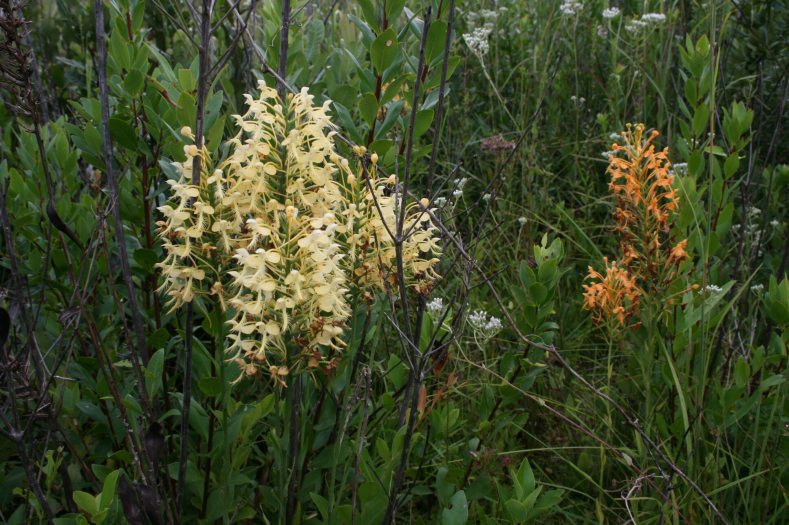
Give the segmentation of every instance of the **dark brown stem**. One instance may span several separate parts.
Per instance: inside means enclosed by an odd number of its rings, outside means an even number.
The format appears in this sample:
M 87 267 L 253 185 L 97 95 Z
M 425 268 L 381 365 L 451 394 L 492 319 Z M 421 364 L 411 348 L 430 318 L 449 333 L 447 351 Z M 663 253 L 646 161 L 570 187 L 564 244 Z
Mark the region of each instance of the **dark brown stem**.
M 137 346 L 130 349 L 135 367 L 139 369 L 141 355 L 143 364 L 148 362 L 148 351 L 144 325 L 137 299 L 137 294 L 130 268 L 121 212 L 118 182 L 113 167 L 112 141 L 109 129 L 109 96 L 106 72 L 106 61 L 107 57 L 106 40 L 104 29 L 104 9 L 102 0 L 95 0 L 94 4 L 96 29 L 98 72 L 102 120 L 103 154 L 111 209 L 113 214 L 116 242 L 118 250 L 122 276 L 126 285 L 133 326 L 135 331 Z M 149 418 L 151 417 L 150 408 L 147 397 L 143 395 L 143 402 L 147 409 Z
M 398 495 L 402 484 L 406 466 L 407 466 L 417 413 L 416 409 L 421 385 L 421 371 L 415 370 L 411 372 L 415 378 L 411 396 L 410 413 L 399 464 L 390 491 L 384 518 L 381 523 L 383 525 L 391 525 L 394 519 L 394 515 L 397 505 Z
M 434 130 L 432 142 L 432 148 L 426 180 L 428 197 L 432 197 L 433 182 L 435 171 L 441 129 L 444 106 L 444 100 L 448 70 L 449 56 L 452 36 L 455 6 L 455 0 L 450 0 L 449 11 L 447 17 L 447 30 L 442 64 L 441 77 L 439 87 L 439 95 L 435 113 Z
M 204 143 L 204 123 L 206 98 L 208 93 L 210 64 L 209 50 L 211 31 L 212 0 L 203 0 L 200 14 L 199 69 L 196 104 L 195 145 L 200 154 L 194 156 L 191 183 L 195 186 L 199 186 L 202 170 L 202 150 Z M 188 437 L 189 415 L 191 404 L 192 361 L 193 347 L 194 315 L 193 306 L 190 301 L 186 308 L 185 344 L 182 412 L 181 416 L 180 446 L 177 493 L 178 513 L 178 521 L 182 523 L 186 502 L 184 496 L 186 471 L 188 451 Z

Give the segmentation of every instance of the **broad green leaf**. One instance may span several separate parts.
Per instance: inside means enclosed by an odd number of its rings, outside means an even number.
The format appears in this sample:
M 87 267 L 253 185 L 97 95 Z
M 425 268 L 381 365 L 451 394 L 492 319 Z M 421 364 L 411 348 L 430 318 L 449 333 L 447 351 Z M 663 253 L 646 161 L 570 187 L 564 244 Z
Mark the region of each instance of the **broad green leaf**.
M 87 513 L 92 516 L 98 512 L 99 508 L 97 500 L 94 496 L 85 492 L 79 491 L 75 491 L 72 497 L 77 506 L 81 509 Z
M 392 64 L 397 55 L 399 48 L 396 34 L 391 27 L 378 36 L 373 42 L 370 47 L 371 62 L 378 73 L 380 75 Z
M 532 493 L 535 487 L 535 479 L 533 471 L 527 458 L 524 458 L 517 472 L 517 478 L 520 485 L 523 490 L 523 494 L 520 499 Z
M 123 88 L 130 97 L 136 97 L 142 92 L 144 85 L 144 76 L 140 71 L 133 69 L 127 73 L 123 81 Z
M 145 376 L 146 388 L 148 395 L 152 398 L 156 396 L 162 387 L 162 373 L 164 365 L 165 348 L 160 348 L 151 356 L 145 369 Z
M 359 102 L 360 113 L 363 119 L 368 126 L 372 126 L 376 118 L 378 110 L 378 102 L 374 94 L 368 93 L 362 96 Z
M 464 491 L 460 490 L 453 495 L 450 501 L 451 505 L 450 509 L 443 509 L 442 514 L 442 525 L 463 525 L 467 523 L 468 517 L 468 502 Z
M 434 59 L 442 54 L 444 50 L 447 30 L 447 26 L 446 22 L 440 20 L 432 23 L 429 29 L 425 46 L 425 57 L 427 64 L 431 63 Z
M 102 492 L 100 496 L 99 504 L 100 510 L 105 510 L 109 508 L 116 494 L 116 489 L 121 470 L 119 469 L 108 474 L 105 478 L 103 484 Z
M 414 137 L 415 139 L 425 134 L 429 129 L 433 119 L 434 113 L 433 109 L 426 109 L 417 112 L 414 123 Z

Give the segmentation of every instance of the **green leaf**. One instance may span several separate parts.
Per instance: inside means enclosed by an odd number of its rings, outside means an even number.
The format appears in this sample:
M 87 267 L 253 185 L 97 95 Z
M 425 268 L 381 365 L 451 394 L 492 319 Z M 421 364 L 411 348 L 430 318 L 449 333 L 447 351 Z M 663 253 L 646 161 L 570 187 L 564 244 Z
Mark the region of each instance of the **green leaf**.
M 701 134 L 704 130 L 708 124 L 709 110 L 709 106 L 703 105 L 697 108 L 694 114 L 692 127 L 694 135 L 697 136 Z
M 325 34 L 325 27 L 322 20 L 316 18 L 312 18 L 303 29 L 301 41 L 302 39 L 303 53 L 307 60 L 311 62 L 315 58 L 319 51 L 320 45 L 324 38 Z
M 414 123 L 414 137 L 415 139 L 425 134 L 429 129 L 433 119 L 434 114 L 434 110 L 430 109 L 426 109 L 417 112 Z
M 215 121 L 209 130 L 206 137 L 206 145 L 212 153 L 215 153 L 219 148 L 222 142 L 225 122 L 225 117 L 223 114 Z
M 378 36 L 373 42 L 370 47 L 370 54 L 372 63 L 379 75 L 392 64 L 398 53 L 399 46 L 395 32 L 391 27 Z
M 120 67 L 127 70 L 130 68 L 131 60 L 127 43 L 120 34 L 120 33 L 113 31 L 109 40 L 109 55 L 116 63 Z
M 177 119 L 179 126 L 194 126 L 196 118 L 196 105 L 194 97 L 183 91 L 178 98 L 176 113 Z
M 377 31 L 379 27 L 379 21 L 372 0 L 357 0 L 362 10 L 364 18 L 371 28 Z
M 398 18 L 402 12 L 405 4 L 405 0 L 388 0 L 385 2 L 385 6 L 387 21 L 390 23 Z
M 198 385 L 200 389 L 206 396 L 211 397 L 217 397 L 221 394 L 222 390 L 222 381 L 217 377 L 204 377 L 199 380 Z
M 145 380 L 147 393 L 151 398 L 155 397 L 162 385 L 162 373 L 164 365 L 164 360 L 165 352 L 164 348 L 160 348 L 151 356 L 145 369 Z
M 140 71 L 133 69 L 126 75 L 123 81 L 123 88 L 130 97 L 136 97 L 141 94 L 144 86 L 144 76 Z
M 370 93 L 366 93 L 361 98 L 359 102 L 359 107 L 362 118 L 366 122 L 368 126 L 372 126 L 376 118 L 378 110 L 378 102 L 374 94 Z
M 388 132 L 396 122 L 404 105 L 404 100 L 399 100 L 390 104 L 387 108 L 386 114 L 382 123 L 376 127 L 375 138 L 377 139 L 384 136 L 386 132 Z
M 532 299 L 537 306 L 543 303 L 547 297 L 548 293 L 547 289 L 541 282 L 536 282 L 529 286 L 529 293 Z
M 528 459 L 524 458 L 516 474 L 518 482 L 523 490 L 523 494 L 520 499 L 532 493 L 535 487 L 535 478 Z
M 505 502 L 505 508 L 509 515 L 511 519 L 515 523 L 522 523 L 526 521 L 527 515 L 527 510 L 523 504 L 519 501 L 515 499 L 510 499 Z
M 121 470 L 119 469 L 108 474 L 105 478 L 103 484 L 102 492 L 100 495 L 99 506 L 100 510 L 109 509 L 116 494 L 116 489 Z
M 435 58 L 439 56 L 443 53 L 446 41 L 447 26 L 446 22 L 440 20 L 432 23 L 428 31 L 428 33 L 425 48 L 425 57 L 428 64 Z
M 178 81 L 181 91 L 190 92 L 196 89 L 196 80 L 193 73 L 191 69 L 183 68 L 179 68 L 177 72 L 178 77 Z
M 320 513 L 322 518 L 328 523 L 330 518 L 329 515 L 329 504 L 327 499 L 320 495 L 314 492 L 310 492 L 310 497 L 314 503 Z
M 139 248 L 134 251 L 133 256 L 135 261 L 143 270 L 148 276 L 153 272 L 154 268 L 159 259 L 158 256 L 154 250 L 145 248 Z
M 79 508 L 91 516 L 97 513 L 99 509 L 97 501 L 92 495 L 85 492 L 79 491 L 74 491 L 72 498 Z
M 144 1 L 139 1 L 134 7 L 132 11 L 131 24 L 132 34 L 138 33 L 142 27 L 144 21 L 145 3 Z
M 726 159 L 724 163 L 724 174 L 727 179 L 736 173 L 739 167 L 740 161 L 739 156 L 735 153 L 731 153 Z
M 460 490 L 453 495 L 450 501 L 451 505 L 451 508 L 442 510 L 442 525 L 463 525 L 467 523 L 468 517 L 468 502 L 464 491 Z
M 125 119 L 118 117 L 112 117 L 109 121 L 109 128 L 112 138 L 120 145 L 130 150 L 135 150 L 137 147 L 137 137 L 132 127 Z

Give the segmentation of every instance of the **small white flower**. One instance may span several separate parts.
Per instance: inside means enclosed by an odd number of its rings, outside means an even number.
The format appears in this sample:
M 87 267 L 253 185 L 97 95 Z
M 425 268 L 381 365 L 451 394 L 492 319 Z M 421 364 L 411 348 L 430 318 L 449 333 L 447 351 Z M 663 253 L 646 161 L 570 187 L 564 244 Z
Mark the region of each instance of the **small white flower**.
M 564 0 L 560 7 L 561 14 L 569 17 L 574 16 L 583 8 L 583 4 L 577 1 L 573 0 Z
M 717 294 L 722 292 L 722 288 L 714 284 L 709 284 L 702 288 L 702 292 L 705 294 Z
M 622 139 L 621 133 L 613 132 L 609 134 L 609 139 L 613 141 L 621 141 Z
M 778 227 L 780 223 L 779 222 L 777 219 L 772 219 L 769 224 L 773 227 L 776 228 Z
M 428 313 L 432 317 L 437 317 L 441 315 L 445 307 L 444 300 L 440 297 L 436 297 L 426 304 L 426 308 Z
M 482 197 L 485 202 L 489 202 L 491 198 L 492 197 L 490 193 L 485 193 Z
M 628 22 L 625 27 L 626 30 L 631 33 L 636 33 L 647 27 L 647 23 L 641 20 L 635 20 L 635 19 Z
M 527 218 L 522 216 L 517 219 L 518 223 L 522 226 L 523 226 L 528 222 Z
M 436 197 L 434 200 L 434 204 L 438 207 L 443 207 L 445 206 L 447 202 L 447 198 L 445 197 Z
M 454 198 L 458 198 L 462 196 L 463 194 L 462 190 L 457 190 L 453 191 L 452 195 Z
M 468 316 L 469 323 L 472 327 L 477 330 L 483 330 L 487 323 L 488 315 L 486 311 L 482 310 L 476 310 Z
M 502 325 L 501 321 L 498 317 L 491 316 L 485 325 L 485 331 L 492 335 L 502 329 Z
M 604 10 L 603 9 L 602 16 L 604 19 L 609 20 L 617 17 L 620 13 L 620 9 L 616 7 L 612 7 Z
M 673 172 L 679 175 L 683 175 L 687 174 L 687 170 L 688 166 L 687 163 L 676 163 L 672 165 Z
M 764 285 L 762 284 L 755 284 L 750 287 L 750 290 L 755 293 L 761 293 L 764 289 Z
M 664 23 L 666 20 L 666 15 L 661 13 L 646 13 L 641 16 L 641 20 L 647 24 L 656 25 Z
M 489 316 L 487 312 L 483 310 L 476 310 L 468 316 L 469 323 L 474 331 L 479 335 L 486 339 L 491 337 L 503 328 L 501 320 L 494 316 Z

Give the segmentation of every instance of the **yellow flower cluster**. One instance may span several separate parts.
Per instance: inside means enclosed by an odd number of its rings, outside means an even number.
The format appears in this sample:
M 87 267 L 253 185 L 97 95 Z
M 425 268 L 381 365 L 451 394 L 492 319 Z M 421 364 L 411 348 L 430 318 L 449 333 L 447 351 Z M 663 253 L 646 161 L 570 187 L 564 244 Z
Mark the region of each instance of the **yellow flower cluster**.
M 606 271 L 605 276 L 590 267 L 587 278 L 593 282 L 584 286 L 584 308 L 592 310 L 596 321 L 613 318 L 623 325 L 638 312 L 640 299 L 647 295 L 658 298 L 676 276 L 679 264 L 689 256 L 686 252 L 687 239 L 672 245 L 670 232 L 672 218 L 677 211 L 679 199 L 673 185 L 674 177 L 670 170 L 667 147 L 661 151 L 655 151 L 654 141 L 660 134 L 656 131 L 645 137 L 645 126 L 637 123 L 622 133 L 624 145 L 614 144 L 608 170 L 610 177 L 609 189 L 615 197 L 617 206 L 614 213 L 621 254 L 618 260 L 610 263 L 605 259 Z
M 259 98 L 246 95 L 247 113 L 234 116 L 239 132 L 229 141 L 230 155 L 210 174 L 208 153 L 186 145 L 186 161 L 176 164 L 181 179 L 171 182 L 173 204 L 160 207 L 165 220 L 158 222 L 166 257 L 159 265 L 172 308 L 176 308 L 202 294 L 215 294 L 231 311 L 228 352 L 249 376 L 262 368 L 269 371 L 273 380 L 282 385 L 291 368 L 305 361 L 313 368 L 326 359 L 320 349 L 342 350 L 345 322 L 351 313 L 348 294 L 365 295 L 372 287 L 385 288 L 396 274 L 394 233 L 401 200 L 391 179 L 358 180 L 347 161 L 336 153 L 327 104 L 317 108 L 306 88 L 282 102 L 276 91 L 261 82 Z M 437 276 L 434 268 L 441 252 L 436 229 L 422 205 L 407 204 L 404 232 L 410 232 L 402 243 L 404 276 L 417 291 L 428 291 Z M 189 184 L 193 156 L 202 154 L 204 170 L 198 187 Z

